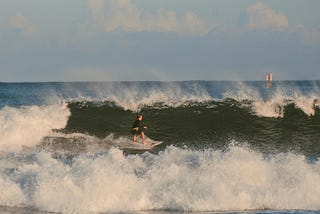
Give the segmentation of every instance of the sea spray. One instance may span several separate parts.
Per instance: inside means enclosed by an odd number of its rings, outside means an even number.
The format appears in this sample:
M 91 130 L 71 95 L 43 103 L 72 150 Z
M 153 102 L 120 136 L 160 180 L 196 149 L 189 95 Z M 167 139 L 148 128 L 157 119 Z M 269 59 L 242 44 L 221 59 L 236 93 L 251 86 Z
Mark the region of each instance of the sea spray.
M 67 107 L 66 103 L 61 104 L 57 104 L 44 106 L 33 106 L 11 107 L 5 107 L 0 110 L 0 120 L 1 124 L 0 133 L 0 151 L 6 152 L 17 151 L 21 150 L 24 147 L 32 147 L 40 143 L 41 139 L 50 133 L 54 129 L 59 129 L 64 128 L 68 120 L 70 113 L 69 109 Z
M 164 84 L 147 85 L 147 86 L 135 84 L 129 84 L 128 86 L 124 86 L 119 90 L 115 90 L 115 86 L 111 88 L 108 88 L 107 92 L 100 95 L 103 100 L 111 101 L 115 103 L 126 110 L 130 110 L 136 112 L 141 110 L 145 106 L 153 106 L 154 104 L 161 103 L 171 106 L 178 106 L 186 102 L 202 102 L 207 100 L 211 100 L 212 98 L 205 89 L 204 90 L 200 84 L 193 83 L 186 87 L 176 83 L 168 83 Z
M 202 211 L 265 209 L 301 209 L 316 210 L 320 209 L 319 199 L 320 195 L 320 165 L 319 161 L 308 162 L 301 154 L 286 153 L 267 156 L 246 147 L 233 146 L 225 150 L 215 150 L 211 149 L 200 151 L 179 148 L 171 146 L 158 154 L 145 153 L 138 155 L 124 155 L 122 151 L 115 148 L 101 153 L 76 156 L 71 162 L 64 159 L 53 159 L 49 153 L 43 152 L 33 154 L 32 159 L 26 154 L 20 158 L 0 159 L 0 174 L 15 185 L 3 186 L 5 192 L 17 192 L 15 196 L 16 206 L 23 201 L 29 206 L 42 210 L 67 213 L 109 212 L 157 210 Z M 6 168 L 10 165 L 12 170 L 7 173 Z M 24 183 L 28 183 L 29 187 L 25 187 Z M 19 194 L 18 186 L 23 195 Z M 6 201 L 0 201 L 4 205 Z
M 14 181 L 12 177 L 8 176 L 5 172 L 6 168 L 2 165 L 5 162 L 1 160 L 1 165 L 0 168 L 2 172 L 1 171 L 0 178 L 0 188 L 1 192 L 0 197 L 0 207 L 3 206 L 9 206 L 13 207 L 17 206 L 22 207 L 27 203 L 27 198 L 23 192 L 20 185 Z

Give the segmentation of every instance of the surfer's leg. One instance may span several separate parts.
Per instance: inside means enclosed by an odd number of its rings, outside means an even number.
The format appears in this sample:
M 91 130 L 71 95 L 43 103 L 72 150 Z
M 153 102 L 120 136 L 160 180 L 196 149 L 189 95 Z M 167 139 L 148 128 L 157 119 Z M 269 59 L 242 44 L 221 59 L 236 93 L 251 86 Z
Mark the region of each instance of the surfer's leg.
M 133 136 L 133 142 L 136 143 L 137 137 L 137 135 L 135 133 Z
M 145 140 L 145 136 L 144 132 L 141 132 L 142 143 L 145 145 L 151 145 L 150 142 L 146 141 Z

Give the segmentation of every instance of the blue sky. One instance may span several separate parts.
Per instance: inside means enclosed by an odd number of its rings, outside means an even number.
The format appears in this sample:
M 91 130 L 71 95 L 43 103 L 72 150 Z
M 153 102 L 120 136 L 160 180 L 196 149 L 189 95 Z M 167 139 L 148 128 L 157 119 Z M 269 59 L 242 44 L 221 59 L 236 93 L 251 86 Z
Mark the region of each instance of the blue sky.
M 0 0 L 0 69 L 1 81 L 90 81 L 155 80 L 165 81 L 178 80 L 263 80 L 265 73 L 272 72 L 275 80 L 309 80 L 320 79 L 320 0 L 266 0 L 262 1 L 246 0 L 70 0 L 14 0 Z

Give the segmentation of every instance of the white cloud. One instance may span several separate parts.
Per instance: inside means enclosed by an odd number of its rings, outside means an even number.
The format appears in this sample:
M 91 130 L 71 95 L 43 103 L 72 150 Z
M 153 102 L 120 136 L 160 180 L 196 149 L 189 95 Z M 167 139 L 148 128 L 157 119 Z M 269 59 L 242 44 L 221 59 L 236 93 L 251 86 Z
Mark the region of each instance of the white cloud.
M 124 31 L 131 31 L 136 32 L 145 31 L 168 32 L 172 32 L 195 35 L 203 35 L 208 33 L 215 25 L 206 22 L 196 15 L 189 12 L 180 17 L 178 17 L 175 11 L 161 8 L 154 14 L 144 13 L 131 2 L 131 0 L 88 0 L 88 4 L 96 26 L 108 32 L 120 29 Z
M 273 9 L 260 2 L 257 3 L 247 8 L 247 15 L 248 21 L 247 25 L 250 30 L 263 30 L 265 29 L 280 30 L 286 27 L 288 27 L 288 20 L 286 16 L 284 14 L 275 12 Z
M 183 22 L 184 22 L 182 26 L 183 26 L 183 31 L 188 32 L 192 34 L 198 34 L 198 32 L 208 32 L 209 28 L 209 25 L 202 21 L 201 18 L 196 15 L 192 13 L 186 13 L 184 16 Z
M 159 31 L 172 32 L 176 32 L 177 30 L 178 21 L 177 19 L 176 12 L 171 10 L 166 10 L 162 8 L 158 10 L 156 15 L 153 15 L 149 14 L 144 17 L 143 17 L 145 25 L 145 29 L 148 31 Z
M 38 32 L 38 28 L 37 30 L 36 26 L 29 22 L 29 21 L 26 17 L 21 14 L 14 15 L 16 16 L 11 17 L 10 21 L 10 25 L 12 28 L 20 30 L 25 34 L 29 35 L 34 34 Z
M 262 30 L 281 31 L 285 31 L 289 35 L 294 36 L 298 36 L 304 44 L 320 44 L 320 26 L 316 27 L 309 28 L 302 25 L 294 26 L 289 26 L 288 19 L 285 14 L 279 12 L 275 12 L 273 9 L 262 3 L 259 2 L 255 4 L 248 7 L 246 12 L 247 18 L 247 26 L 249 30 Z
M 106 31 L 112 31 L 116 29 L 121 29 L 125 31 L 141 31 L 143 27 L 142 24 L 140 11 L 132 4 L 130 0 L 109 0 L 108 3 L 107 8 L 108 8 L 105 26 L 104 26 Z

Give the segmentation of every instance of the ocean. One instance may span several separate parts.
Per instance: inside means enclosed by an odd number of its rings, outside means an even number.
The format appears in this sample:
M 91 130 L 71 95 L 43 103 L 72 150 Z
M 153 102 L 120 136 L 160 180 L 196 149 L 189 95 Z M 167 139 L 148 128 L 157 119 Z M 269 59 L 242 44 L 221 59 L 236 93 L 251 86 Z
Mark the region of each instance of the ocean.
M 320 213 L 320 81 L 275 81 L 270 84 L 260 81 L 239 82 L 227 81 L 186 81 L 168 82 L 147 81 L 143 82 L 80 82 L 0 83 L 0 213 L 147 213 L 159 213 L 164 214 L 185 212 L 206 213 Z M 124 149 L 120 146 L 132 141 L 130 130 L 133 122 L 138 114 L 143 114 L 143 123 L 149 126 L 145 133 L 147 138 L 164 143 L 149 150 Z

